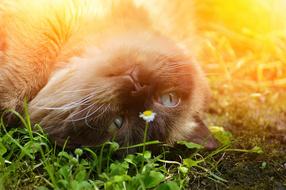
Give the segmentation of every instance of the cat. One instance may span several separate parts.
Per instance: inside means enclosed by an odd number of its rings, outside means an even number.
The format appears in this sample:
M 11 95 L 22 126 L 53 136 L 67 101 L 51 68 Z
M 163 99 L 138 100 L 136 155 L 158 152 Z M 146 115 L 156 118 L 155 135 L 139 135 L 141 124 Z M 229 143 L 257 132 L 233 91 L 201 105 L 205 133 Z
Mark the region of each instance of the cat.
M 182 48 L 171 36 L 167 36 L 163 29 L 154 27 L 147 10 L 142 6 L 137 5 L 131 1 L 106 1 L 102 7 L 103 13 L 95 9 L 100 3 L 96 1 L 86 0 L 63 1 L 31 0 L 28 4 L 25 0 L 11 1 L 5 1 L 0 2 L 0 33 L 1 37 L 0 44 L 0 110 L 13 109 L 20 112 L 23 110 L 23 101 L 27 100 L 29 113 L 32 123 L 39 123 L 51 139 L 59 145 L 63 145 L 67 142 L 67 147 L 95 146 L 109 140 L 114 140 L 125 146 L 142 143 L 146 122 L 138 115 L 146 110 L 152 110 L 156 115 L 154 121 L 150 122 L 150 126 L 147 134 L 149 140 L 158 140 L 165 143 L 173 144 L 177 141 L 186 140 L 201 144 L 210 149 L 216 148 L 218 144 L 200 118 L 209 98 L 209 87 L 202 70 L 193 57 Z

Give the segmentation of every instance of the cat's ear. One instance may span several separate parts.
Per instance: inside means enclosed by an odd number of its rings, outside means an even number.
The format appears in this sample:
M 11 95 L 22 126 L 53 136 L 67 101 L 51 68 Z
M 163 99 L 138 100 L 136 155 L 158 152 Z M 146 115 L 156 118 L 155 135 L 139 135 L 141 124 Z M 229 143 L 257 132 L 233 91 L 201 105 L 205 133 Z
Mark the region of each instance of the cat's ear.
M 204 123 L 199 116 L 196 116 L 194 119 L 195 125 L 190 133 L 190 134 L 187 135 L 187 140 L 195 143 L 203 145 L 206 149 L 211 150 L 216 148 L 219 146 L 219 142 L 215 139 L 208 128 Z

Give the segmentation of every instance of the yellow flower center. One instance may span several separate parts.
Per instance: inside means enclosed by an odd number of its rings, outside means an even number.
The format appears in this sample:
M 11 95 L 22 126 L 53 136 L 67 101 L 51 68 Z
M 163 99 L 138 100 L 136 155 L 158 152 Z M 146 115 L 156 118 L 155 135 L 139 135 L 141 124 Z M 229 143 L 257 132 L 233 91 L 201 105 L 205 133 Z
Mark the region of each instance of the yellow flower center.
M 143 115 L 146 116 L 150 116 L 154 113 L 150 110 L 147 110 L 143 112 Z

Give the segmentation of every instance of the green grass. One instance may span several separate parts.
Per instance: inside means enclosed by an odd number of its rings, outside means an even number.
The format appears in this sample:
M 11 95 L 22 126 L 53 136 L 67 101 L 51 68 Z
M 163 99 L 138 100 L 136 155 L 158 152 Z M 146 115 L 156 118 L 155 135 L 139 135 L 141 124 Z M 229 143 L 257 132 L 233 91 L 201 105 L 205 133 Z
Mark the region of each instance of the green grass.
M 216 82 L 217 86 L 212 83 L 214 98 L 205 119 L 218 139 L 222 142 L 222 146 L 216 150 L 209 152 L 202 150 L 200 146 L 187 142 L 178 142 L 181 147 L 163 146 L 160 154 L 153 154 L 147 150 L 134 154 L 130 154 L 120 158 L 116 155 L 122 148 L 115 142 L 107 142 L 100 147 L 76 149 L 74 150 L 57 147 L 50 142 L 39 126 L 31 126 L 27 113 L 21 120 L 24 127 L 18 128 L 6 129 L 3 121 L 1 121 L 0 140 L 0 189 L 119 189 L 157 189 L 162 190 L 175 189 L 265 189 L 286 188 L 286 157 L 285 134 L 277 128 L 278 124 L 282 125 L 286 120 L 285 104 L 281 102 L 286 100 L 282 93 L 268 93 L 267 90 L 261 91 L 249 88 L 234 93 L 233 84 L 220 85 Z M 31 131 L 32 127 L 37 127 L 38 131 Z M 221 130 L 222 125 L 228 132 Z M 144 143 L 137 145 L 143 147 Z M 253 94 L 254 91 L 261 94 Z M 278 100 L 282 104 L 277 104 Z M 148 142 L 152 144 L 157 142 Z

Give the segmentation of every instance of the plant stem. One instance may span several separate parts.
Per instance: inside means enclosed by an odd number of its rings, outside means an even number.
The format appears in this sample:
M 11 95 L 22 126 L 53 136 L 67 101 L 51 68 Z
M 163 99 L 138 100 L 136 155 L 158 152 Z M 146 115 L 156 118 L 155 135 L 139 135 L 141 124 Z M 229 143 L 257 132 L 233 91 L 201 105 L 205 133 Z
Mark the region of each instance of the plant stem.
M 147 134 L 149 126 L 149 124 L 150 123 L 146 122 L 144 133 L 143 144 L 143 148 L 142 155 L 144 158 L 144 153 L 146 148 Z M 144 164 L 144 160 L 142 160 L 141 167 L 141 173 L 143 170 Z
M 149 128 L 149 124 L 147 121 L 146 124 L 144 133 L 143 146 L 143 152 L 142 153 L 144 154 L 146 146 L 147 137 L 147 133 Z

